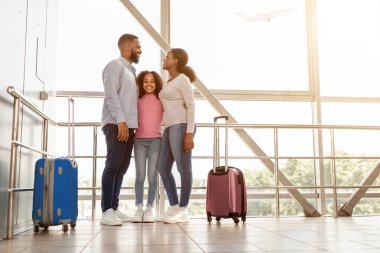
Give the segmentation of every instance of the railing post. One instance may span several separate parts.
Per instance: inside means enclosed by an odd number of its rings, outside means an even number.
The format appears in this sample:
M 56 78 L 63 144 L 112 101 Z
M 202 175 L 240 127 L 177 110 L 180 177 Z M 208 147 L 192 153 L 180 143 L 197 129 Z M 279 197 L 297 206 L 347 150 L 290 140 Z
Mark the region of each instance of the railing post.
M 275 178 L 275 183 L 276 187 L 275 192 L 275 216 L 277 220 L 280 216 L 280 204 L 279 188 L 279 172 L 278 153 L 278 128 L 274 128 L 274 149 L 275 155 L 274 153 L 275 158 L 274 160 Z
M 13 111 L 12 134 L 11 154 L 10 165 L 9 178 L 8 201 L 7 226 L 6 239 L 12 239 L 14 231 L 14 219 L 13 215 L 14 209 L 14 196 L 15 192 L 12 190 L 16 188 L 16 180 L 17 160 L 17 156 L 19 151 L 18 145 L 12 141 L 19 141 L 19 128 L 20 106 L 20 98 L 14 98 Z
M 43 125 L 42 142 L 42 150 L 46 152 L 47 152 L 48 138 L 48 127 L 49 123 L 47 119 L 43 119 Z M 47 158 L 47 155 L 43 155 L 43 158 Z
M 93 221 L 95 220 L 96 214 L 96 188 L 95 190 L 96 185 L 96 181 L 97 177 L 96 178 L 97 170 L 97 130 L 98 130 L 97 126 L 93 126 L 93 158 L 92 185 L 93 189 L 92 190 L 92 214 L 91 216 Z
M 330 130 L 331 145 L 331 149 L 332 163 L 331 168 L 333 191 L 333 214 L 334 218 L 336 218 L 338 217 L 337 198 L 337 190 L 336 185 L 337 187 L 336 172 L 336 167 L 335 150 L 334 131 L 334 130 L 332 127 Z

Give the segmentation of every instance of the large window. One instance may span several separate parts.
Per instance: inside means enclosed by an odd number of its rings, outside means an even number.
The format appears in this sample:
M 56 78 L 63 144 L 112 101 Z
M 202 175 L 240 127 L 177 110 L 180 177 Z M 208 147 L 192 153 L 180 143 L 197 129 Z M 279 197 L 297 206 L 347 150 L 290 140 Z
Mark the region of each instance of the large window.
M 310 91 L 309 80 L 320 80 L 321 101 L 321 124 L 379 125 L 379 103 L 364 103 L 359 98 L 356 103 L 338 101 L 337 96 L 366 96 L 379 97 L 380 33 L 380 0 L 336 0 L 332 1 L 272 0 L 220 0 L 216 1 L 196 0 L 170 0 L 170 43 L 172 47 L 181 47 L 189 52 L 190 64 L 208 89 L 235 90 L 251 90 L 250 94 L 260 93 L 260 98 L 253 96 L 246 101 L 228 100 L 218 100 L 239 123 L 252 124 L 312 124 L 314 116 L 319 114 L 313 110 L 314 89 Z M 136 67 L 138 72 L 145 69 L 160 72 L 162 58 L 159 46 L 120 1 L 98 0 L 60 1 L 56 76 L 57 90 L 103 91 L 101 71 L 109 61 L 118 57 L 117 40 L 122 33 L 133 33 L 140 37 L 143 53 Z M 274 154 L 285 157 L 278 159 L 279 169 L 294 186 L 312 186 L 318 184 L 316 174 L 316 159 L 309 158 L 318 153 L 314 149 L 319 143 L 323 148 L 323 155 L 328 156 L 332 153 L 330 129 L 323 129 L 320 143 L 312 129 L 279 129 L 276 149 L 274 128 L 245 128 L 249 136 L 269 158 L 263 158 L 275 163 Z M 238 134 L 231 129 L 229 140 L 230 164 L 245 171 L 249 194 L 256 196 L 248 201 L 248 214 L 256 216 L 273 216 L 275 212 L 274 188 L 257 189 L 257 186 L 275 186 L 275 176 Z M 199 127 L 196 133 L 193 166 L 195 194 L 191 202 L 191 216 L 204 218 L 205 190 L 208 170 L 212 169 L 213 128 Z M 335 130 L 334 136 L 336 154 L 344 156 L 378 155 L 378 131 L 350 130 Z M 359 184 L 374 167 L 375 159 L 359 160 L 344 158 L 336 159 L 338 185 L 348 185 Z M 76 98 L 76 121 L 100 121 L 102 99 Z M 151 0 L 141 1 L 131 1 L 159 33 L 160 30 L 160 1 Z M 196 101 L 196 123 L 210 123 L 219 114 L 208 101 L 200 99 Z M 302 207 L 293 200 L 286 190 L 281 190 L 280 215 L 303 215 Z M 92 129 L 77 128 L 76 136 L 87 139 L 83 142 L 77 138 L 77 156 L 92 155 Z M 78 158 L 81 187 L 92 187 L 92 159 Z M 66 128 L 57 130 L 55 153 L 66 154 Z M 58 97 L 56 118 L 60 121 L 66 121 L 67 102 Z M 317 206 L 318 189 L 298 189 L 313 206 Z M 326 157 L 324 171 L 325 185 L 331 185 L 333 160 Z M 133 161 L 122 186 L 134 187 L 135 169 Z M 98 155 L 105 155 L 105 143 L 103 133 L 98 129 Z M 311 36 L 314 29 L 310 29 L 314 3 L 316 3 L 317 37 Z M 380 205 L 371 200 L 358 207 L 357 214 L 364 213 L 366 205 L 374 203 L 373 213 L 379 213 Z M 105 159 L 101 158 L 97 160 L 97 187 L 99 187 Z M 82 217 L 89 217 L 91 201 L 81 201 Z M 327 188 L 327 214 L 332 214 L 332 190 Z M 121 192 L 129 195 L 128 206 L 134 206 L 133 189 Z M 81 192 L 82 198 L 90 199 L 91 191 Z M 347 193 L 356 189 L 340 189 L 338 193 Z M 338 201 L 341 205 L 347 199 L 340 197 Z M 319 78 L 310 78 L 319 71 Z M 179 175 L 174 168 L 179 187 Z M 96 207 L 100 215 L 99 202 Z M 325 96 L 331 96 L 327 102 Z M 312 71 L 309 77 L 309 67 Z

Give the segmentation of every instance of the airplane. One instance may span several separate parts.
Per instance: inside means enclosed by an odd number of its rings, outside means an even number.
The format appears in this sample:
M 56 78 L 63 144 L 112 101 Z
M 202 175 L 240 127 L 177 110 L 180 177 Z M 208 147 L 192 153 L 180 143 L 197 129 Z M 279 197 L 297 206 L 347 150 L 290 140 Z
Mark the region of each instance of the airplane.
M 243 12 L 237 12 L 236 14 L 240 16 L 245 20 L 250 22 L 261 21 L 271 21 L 272 18 L 289 13 L 292 9 L 281 9 L 283 10 L 278 10 L 270 12 L 265 13 L 261 13 L 255 14 L 254 15 Z

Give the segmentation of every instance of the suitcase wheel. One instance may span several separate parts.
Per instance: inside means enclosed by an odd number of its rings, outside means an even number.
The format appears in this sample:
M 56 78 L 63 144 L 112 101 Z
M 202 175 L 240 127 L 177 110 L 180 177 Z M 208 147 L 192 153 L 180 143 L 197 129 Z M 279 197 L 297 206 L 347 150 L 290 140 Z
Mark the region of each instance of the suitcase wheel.
M 50 226 L 44 226 L 44 228 L 46 231 L 49 227 Z
M 39 225 L 34 225 L 33 231 L 35 232 L 33 233 L 38 233 L 39 231 Z
M 237 224 L 239 223 L 239 219 L 235 217 L 233 217 L 234 223 Z
M 75 228 L 76 224 L 77 223 L 71 223 L 70 226 L 71 228 Z
M 221 219 L 221 217 L 216 217 L 216 221 L 218 221 L 218 223 Z
M 212 218 L 211 215 L 208 214 L 207 217 L 208 222 L 211 223 L 212 222 Z
M 68 225 L 67 224 L 63 224 L 65 225 L 62 225 L 62 229 L 64 233 L 67 233 L 68 229 Z

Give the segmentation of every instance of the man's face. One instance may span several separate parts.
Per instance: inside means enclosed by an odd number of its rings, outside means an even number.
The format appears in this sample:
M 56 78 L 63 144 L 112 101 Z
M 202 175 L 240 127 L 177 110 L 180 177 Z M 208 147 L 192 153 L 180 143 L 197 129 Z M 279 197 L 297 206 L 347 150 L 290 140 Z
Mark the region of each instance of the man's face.
M 126 43 L 122 46 L 121 51 L 122 56 L 131 62 L 136 63 L 140 62 L 139 61 L 140 56 L 142 52 L 141 47 L 139 40 L 135 40 Z
M 142 52 L 140 42 L 137 40 L 135 40 L 131 45 L 131 54 L 130 58 L 132 62 L 137 63 L 139 62 L 139 59 Z

